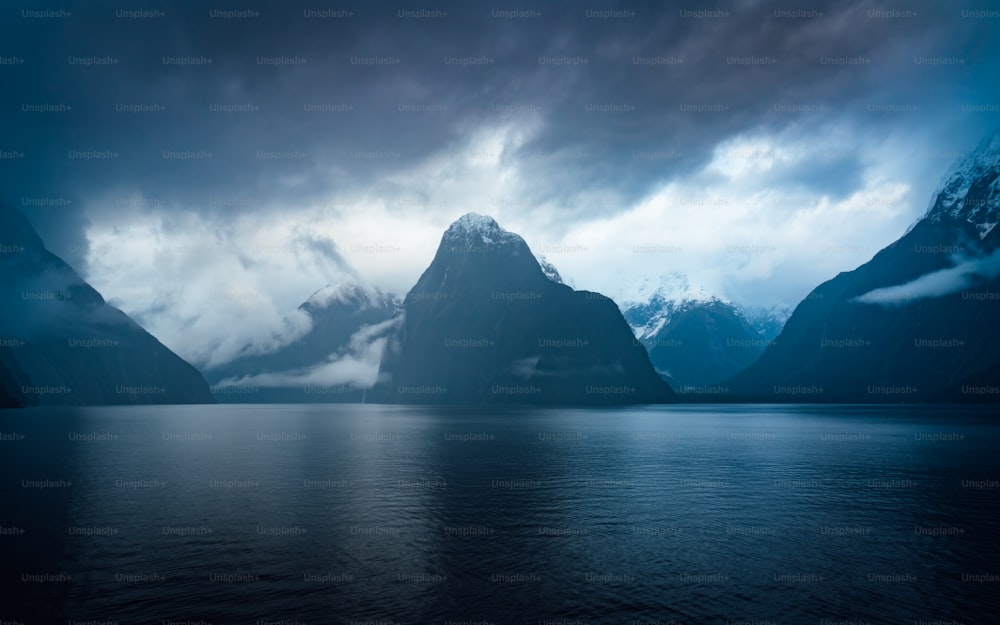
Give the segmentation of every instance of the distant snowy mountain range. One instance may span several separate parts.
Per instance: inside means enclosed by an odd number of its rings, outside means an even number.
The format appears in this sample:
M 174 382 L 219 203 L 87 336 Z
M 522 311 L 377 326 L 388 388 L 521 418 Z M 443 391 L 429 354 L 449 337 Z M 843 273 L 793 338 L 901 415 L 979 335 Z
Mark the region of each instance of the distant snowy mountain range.
M 658 279 L 645 279 L 620 305 L 638 341 L 646 347 L 656 370 L 680 392 L 695 391 L 703 387 L 721 382 L 753 362 L 780 332 L 791 310 L 741 307 L 725 298 L 714 295 L 701 288 L 693 288 L 684 275 L 675 272 L 661 275 Z
M 740 305 L 727 298 L 712 293 L 701 287 L 693 287 L 686 276 L 677 272 L 669 272 L 654 278 L 647 277 L 638 282 L 627 295 L 612 296 L 619 305 L 633 329 L 638 339 L 644 341 L 652 338 L 662 330 L 676 313 L 701 306 L 730 307 L 735 315 L 743 317 L 758 334 L 768 341 L 776 337 L 792 311 L 786 307 L 759 307 Z

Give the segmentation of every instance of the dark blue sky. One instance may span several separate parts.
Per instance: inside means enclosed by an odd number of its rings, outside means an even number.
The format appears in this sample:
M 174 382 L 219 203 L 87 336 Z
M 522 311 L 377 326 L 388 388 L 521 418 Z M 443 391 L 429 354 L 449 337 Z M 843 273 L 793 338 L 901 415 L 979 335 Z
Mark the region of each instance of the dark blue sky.
M 207 337 L 242 324 L 247 335 L 278 332 L 289 323 L 288 313 L 312 291 L 350 275 L 401 293 L 417 280 L 448 223 L 468 210 L 492 215 L 555 263 L 567 280 L 627 300 L 660 283 L 661 274 L 684 273 L 691 284 L 747 303 L 791 305 L 822 280 L 865 261 L 921 215 L 950 163 L 1000 124 L 1000 12 L 988 3 L 912 2 L 715 3 L 560 3 L 238 3 L 216 8 L 204 3 L 63 4 L 58 10 L 7 6 L 0 10 L 0 199 L 22 209 L 50 247 L 176 350 L 192 360 L 224 359 L 231 348 Z

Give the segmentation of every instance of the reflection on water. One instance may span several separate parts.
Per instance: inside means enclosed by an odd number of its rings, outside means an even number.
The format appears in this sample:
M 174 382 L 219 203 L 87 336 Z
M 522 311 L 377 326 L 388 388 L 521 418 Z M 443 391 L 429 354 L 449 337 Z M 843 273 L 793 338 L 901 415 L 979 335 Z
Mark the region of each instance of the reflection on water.
M 989 598 L 1000 585 L 995 539 L 1000 509 L 1000 429 L 984 410 L 947 408 L 752 406 L 477 411 L 369 405 L 227 406 L 39 409 L 0 414 L 0 546 L 3 550 L 1 622 L 107 621 L 117 623 L 414 623 L 519 622 L 818 623 L 997 622 L 1000 612 Z

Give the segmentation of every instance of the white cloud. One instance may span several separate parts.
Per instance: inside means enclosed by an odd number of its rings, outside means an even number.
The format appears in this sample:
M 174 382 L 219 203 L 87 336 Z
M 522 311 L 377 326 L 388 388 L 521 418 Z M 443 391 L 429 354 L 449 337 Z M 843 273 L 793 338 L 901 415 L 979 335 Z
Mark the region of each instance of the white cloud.
M 860 303 L 894 306 L 903 305 L 922 299 L 939 297 L 960 291 L 971 286 L 975 276 L 994 278 L 1000 274 L 1000 251 L 984 257 L 971 259 L 954 258 L 955 266 L 929 273 L 909 282 L 899 285 L 876 289 L 855 298 Z
M 382 323 L 363 327 L 352 336 L 346 353 L 331 355 L 327 361 L 314 366 L 292 371 L 268 373 L 221 381 L 217 386 L 252 386 L 267 387 L 332 386 L 346 385 L 358 388 L 371 388 L 377 380 L 379 366 L 387 341 L 387 334 L 398 323 L 398 319 L 392 319 Z
M 875 163 L 865 166 L 859 187 L 839 199 L 792 182 L 763 184 L 759 178 L 766 172 L 772 181 L 786 169 L 797 168 L 807 153 L 827 152 L 831 154 L 847 149 L 842 140 L 815 135 L 787 133 L 783 136 L 756 136 L 719 145 L 712 162 L 685 179 L 668 182 L 624 212 L 569 226 L 559 239 L 542 239 L 549 257 L 564 275 L 575 279 L 579 287 L 600 291 L 619 299 L 629 299 L 628 293 L 646 277 L 675 272 L 686 274 L 692 284 L 742 303 L 793 305 L 819 283 L 868 260 L 875 252 L 902 234 L 917 213 L 907 180 Z M 560 245 L 569 251 L 558 254 Z
M 303 243 L 327 236 L 322 230 L 305 228 L 300 224 L 311 222 L 306 216 L 278 212 L 237 219 L 222 226 L 192 212 L 173 213 L 169 224 L 155 213 L 139 214 L 127 221 L 112 224 L 96 222 L 88 232 L 90 247 L 88 280 L 112 303 L 134 317 L 170 348 L 197 365 L 221 365 L 239 354 L 272 350 L 282 341 L 293 340 L 309 330 L 309 317 L 295 308 L 317 288 L 344 275 L 344 269 L 323 252 Z

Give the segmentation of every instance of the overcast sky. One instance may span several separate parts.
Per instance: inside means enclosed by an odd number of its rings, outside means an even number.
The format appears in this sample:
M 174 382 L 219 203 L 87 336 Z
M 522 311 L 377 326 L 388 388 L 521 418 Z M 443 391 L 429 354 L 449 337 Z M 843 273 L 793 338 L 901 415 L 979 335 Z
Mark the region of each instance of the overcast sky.
M 48 244 L 106 296 L 182 355 L 199 364 L 224 361 L 245 344 L 265 342 L 302 322 L 292 311 L 315 290 L 352 277 L 403 296 L 427 265 L 447 224 L 469 210 L 491 215 L 555 264 L 569 283 L 625 300 L 663 274 L 683 273 L 692 284 L 744 304 L 793 306 L 818 283 L 864 262 L 922 215 L 947 168 L 1000 123 L 1000 14 L 990 2 L 828 2 L 612 3 L 575 1 L 564 3 L 250 3 L 100 3 L 40 9 L 5 6 L 0 17 L 0 199 L 23 210 Z

